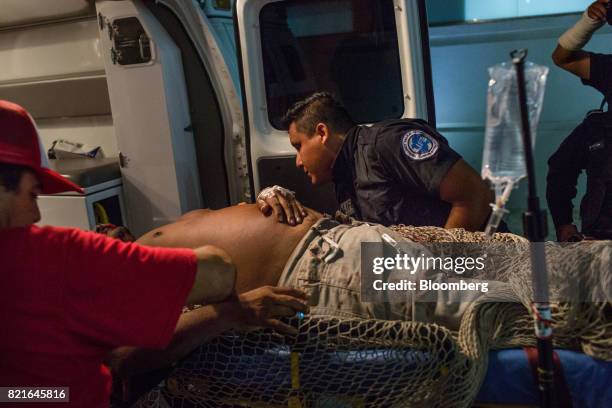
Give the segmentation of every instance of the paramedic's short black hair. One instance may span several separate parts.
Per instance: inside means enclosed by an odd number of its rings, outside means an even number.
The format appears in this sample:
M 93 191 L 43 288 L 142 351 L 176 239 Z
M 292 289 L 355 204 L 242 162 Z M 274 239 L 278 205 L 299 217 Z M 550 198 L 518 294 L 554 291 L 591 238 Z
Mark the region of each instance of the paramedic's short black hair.
M 27 167 L 18 165 L 4 163 L 0 163 L 0 187 L 4 187 L 5 190 L 9 192 L 17 192 L 22 177 L 25 173 L 29 172 L 34 173 L 31 169 Z
M 298 102 L 289 109 L 282 120 L 283 129 L 288 129 L 291 123 L 295 122 L 298 130 L 309 135 L 314 134 L 317 123 L 325 123 L 333 134 L 344 134 L 355 125 L 345 108 L 338 102 L 334 98 L 329 92 L 318 92 L 301 101 Z

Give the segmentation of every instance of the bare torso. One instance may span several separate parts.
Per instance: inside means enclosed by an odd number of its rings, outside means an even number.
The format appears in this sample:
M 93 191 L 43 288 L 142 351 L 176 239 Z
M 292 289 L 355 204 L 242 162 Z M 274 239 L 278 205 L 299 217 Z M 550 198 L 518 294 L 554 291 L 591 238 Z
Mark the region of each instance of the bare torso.
M 237 267 L 237 278 L 236 289 L 240 293 L 265 285 L 276 285 L 286 263 L 294 248 L 308 230 L 322 215 L 308 209 L 309 214 L 300 225 L 294 226 L 278 223 L 274 217 L 266 217 L 262 215 L 256 205 L 245 204 L 214 211 L 208 210 L 199 210 L 188 213 L 175 222 L 151 231 L 139 238 L 137 242 L 144 245 L 153 246 L 194 248 L 206 245 L 213 245 L 224 249 L 231 257 Z

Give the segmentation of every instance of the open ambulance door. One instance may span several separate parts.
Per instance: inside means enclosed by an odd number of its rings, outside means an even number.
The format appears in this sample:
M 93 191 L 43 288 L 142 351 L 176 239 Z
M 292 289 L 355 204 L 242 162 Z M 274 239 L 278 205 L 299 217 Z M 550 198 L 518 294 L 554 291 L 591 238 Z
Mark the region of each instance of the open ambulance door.
M 187 211 L 201 207 L 201 194 L 187 97 L 180 51 L 158 21 L 140 0 L 96 1 L 96 8 L 99 28 L 100 48 L 104 62 L 114 126 L 119 150 L 128 225 L 136 235 L 174 220 Z
M 423 0 L 236 0 L 234 22 L 237 30 L 238 56 L 240 64 L 248 150 L 254 193 L 269 185 L 279 184 L 296 191 L 298 197 L 304 204 L 322 211 L 332 211 L 336 206 L 332 187 L 312 188 L 306 175 L 295 167 L 295 153 L 281 124 L 281 118 L 294 103 L 318 91 L 332 92 L 348 110 L 354 121 L 361 124 L 371 123 L 385 119 L 405 117 L 426 119 L 435 124 L 425 4 Z

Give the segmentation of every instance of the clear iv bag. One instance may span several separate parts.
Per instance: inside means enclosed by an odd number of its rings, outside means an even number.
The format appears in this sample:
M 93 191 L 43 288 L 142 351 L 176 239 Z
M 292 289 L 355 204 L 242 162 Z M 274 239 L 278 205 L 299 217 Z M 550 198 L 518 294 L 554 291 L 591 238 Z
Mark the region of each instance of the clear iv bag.
M 490 77 L 487 96 L 487 114 L 482 167 L 482 177 L 491 181 L 494 188 L 499 191 L 505 185 L 509 184 L 514 185 L 526 175 L 526 170 L 521 132 L 521 123 L 516 72 L 512 62 L 505 62 L 489 68 Z M 526 95 L 531 133 L 532 149 L 535 145 L 536 133 L 542 107 L 545 85 L 549 68 L 529 62 L 524 64 L 526 85 Z

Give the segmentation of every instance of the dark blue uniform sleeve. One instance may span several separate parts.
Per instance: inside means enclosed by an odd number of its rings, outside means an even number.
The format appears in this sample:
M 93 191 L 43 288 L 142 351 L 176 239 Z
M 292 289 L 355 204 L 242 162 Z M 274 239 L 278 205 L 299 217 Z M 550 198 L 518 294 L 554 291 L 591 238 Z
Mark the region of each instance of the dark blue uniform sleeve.
M 440 184 L 450 169 L 461 157 L 458 153 L 453 150 L 441 136 L 419 129 L 405 128 L 391 132 L 381 132 L 376 139 L 376 150 L 381 164 L 389 176 L 400 185 L 408 189 L 417 186 L 423 189 L 430 195 L 439 198 L 440 194 Z
M 605 54 L 589 53 L 590 57 L 590 74 L 588 80 L 583 80 L 584 84 L 592 86 L 599 91 L 605 96 L 609 98 L 612 94 L 612 54 Z
M 579 174 L 585 166 L 586 148 L 584 125 L 580 125 L 565 139 L 555 153 L 549 158 L 548 163 L 549 170 L 547 177 L 547 181 L 546 196 L 550 212 L 556 227 L 573 223 L 573 206 L 572 201 L 575 197 L 577 193 L 576 187 Z

